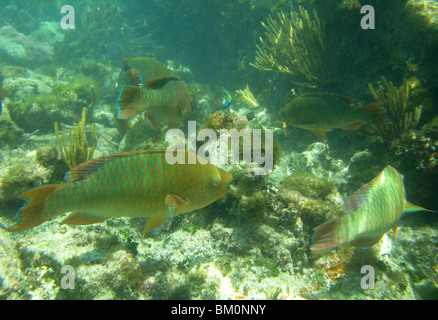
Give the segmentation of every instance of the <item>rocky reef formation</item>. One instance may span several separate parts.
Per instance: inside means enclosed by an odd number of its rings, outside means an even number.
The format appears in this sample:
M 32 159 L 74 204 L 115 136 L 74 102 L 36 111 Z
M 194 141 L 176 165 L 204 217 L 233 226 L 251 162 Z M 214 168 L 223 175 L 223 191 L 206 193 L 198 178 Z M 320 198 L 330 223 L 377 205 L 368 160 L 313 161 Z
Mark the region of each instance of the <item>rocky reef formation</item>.
M 10 26 L 5 26 L 0 29 L 0 58 L 3 63 L 26 66 L 50 62 L 49 61 L 54 57 L 53 49 L 49 46 L 36 40 L 32 37 L 20 33 Z

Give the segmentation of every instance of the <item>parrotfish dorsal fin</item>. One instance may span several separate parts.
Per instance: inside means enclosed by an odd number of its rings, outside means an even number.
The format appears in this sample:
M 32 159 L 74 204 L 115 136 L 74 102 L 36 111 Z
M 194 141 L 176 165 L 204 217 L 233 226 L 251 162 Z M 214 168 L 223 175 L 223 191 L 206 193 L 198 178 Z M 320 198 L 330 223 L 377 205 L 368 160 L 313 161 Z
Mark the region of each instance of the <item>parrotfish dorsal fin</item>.
M 167 76 L 169 77 L 165 77 L 157 79 L 152 79 L 148 81 L 147 82 L 145 86 L 146 88 L 153 89 L 159 89 L 163 87 L 166 83 L 172 80 L 179 80 L 181 79 L 176 76 Z
M 308 96 L 322 96 L 320 97 L 328 96 L 335 97 L 345 101 L 350 105 L 353 105 L 358 103 L 358 100 L 354 98 L 340 95 L 331 93 L 311 93 L 307 94 L 303 94 L 296 98 Z
M 165 150 L 144 150 L 142 151 L 134 151 L 126 152 L 115 154 L 109 156 L 105 156 L 93 159 L 86 162 L 82 163 L 68 171 L 65 176 L 65 180 L 68 182 L 73 182 L 85 179 L 92 174 L 98 169 L 105 164 L 117 158 L 128 156 L 133 154 L 142 153 L 158 153 L 165 152 Z
M 128 157 L 132 155 L 141 154 L 162 154 L 168 152 L 182 152 L 185 156 L 185 163 L 187 163 L 187 157 L 191 156 L 196 157 L 197 161 L 202 157 L 193 153 L 189 151 L 169 151 L 165 149 L 163 150 L 150 150 L 130 151 L 97 158 L 88 161 L 80 164 L 73 168 L 68 171 L 65 176 L 65 180 L 68 182 L 73 182 L 87 178 L 88 176 L 92 174 L 102 166 L 108 162 L 112 161 L 115 159 L 123 157 Z
M 121 94 L 119 96 L 117 104 L 117 108 L 118 112 L 117 117 L 119 119 L 124 119 L 129 118 L 136 115 L 143 111 L 136 108 L 137 102 L 137 98 L 140 94 L 143 89 L 136 86 L 125 86 L 122 90 Z
M 113 156 L 108 156 L 106 157 L 102 157 L 90 160 L 79 165 L 71 169 L 67 172 L 65 176 L 65 180 L 68 182 L 73 182 L 85 179 L 86 178 L 106 163 L 112 160 Z
M 144 82 L 146 82 L 152 79 L 158 79 L 164 77 L 173 76 L 173 71 L 169 69 L 157 61 L 151 58 L 124 58 L 125 65 L 125 69 L 135 69 L 139 70 L 141 75 Z
M 74 182 L 79 180 L 83 180 L 92 174 L 102 166 L 108 162 L 112 161 L 115 159 L 140 154 L 164 154 L 168 152 L 173 153 L 183 153 L 185 158 L 184 159 L 184 163 L 187 163 L 189 157 L 194 157 L 198 162 L 207 160 L 198 155 L 190 151 L 180 151 L 176 150 L 170 151 L 166 149 L 162 150 L 148 150 L 130 151 L 97 158 L 88 161 L 80 164 L 73 168 L 68 171 L 65 176 L 65 180 L 68 182 Z
M 353 212 L 354 211 L 363 205 L 367 200 L 369 196 L 369 193 L 374 182 L 376 178 L 370 182 L 362 187 L 349 197 L 344 204 L 344 212 L 349 213 Z

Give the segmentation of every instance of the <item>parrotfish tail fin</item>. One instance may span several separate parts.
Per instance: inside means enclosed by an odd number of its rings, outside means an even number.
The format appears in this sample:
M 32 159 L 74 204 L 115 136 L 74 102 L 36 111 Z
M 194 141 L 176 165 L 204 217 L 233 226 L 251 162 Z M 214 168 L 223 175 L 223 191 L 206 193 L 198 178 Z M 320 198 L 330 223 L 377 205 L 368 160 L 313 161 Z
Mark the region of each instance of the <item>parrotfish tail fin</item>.
M 117 104 L 117 108 L 118 112 L 117 117 L 119 119 L 124 119 L 132 117 L 136 115 L 141 112 L 136 108 L 137 104 L 137 98 L 140 94 L 143 89 L 136 86 L 125 86 L 119 96 Z
M 131 70 L 126 71 L 126 73 L 128 77 L 130 82 L 129 84 L 132 86 L 142 87 L 143 83 L 139 70 L 133 69 L 129 69 Z
M 168 81 L 175 80 L 177 81 L 182 79 L 176 76 L 167 76 L 169 77 L 165 77 L 157 79 L 152 79 L 148 81 L 147 82 L 145 86 L 146 88 L 153 89 L 160 89 L 166 85 Z
M 385 108 L 384 108 L 382 103 L 375 103 L 363 107 L 363 108 L 366 112 L 368 115 L 369 122 L 371 122 L 378 125 L 387 124 L 391 122 L 388 116 Z
M 60 186 L 58 185 L 47 185 L 45 186 L 37 187 L 21 195 L 20 194 L 20 198 L 27 199 L 27 201 L 22 208 L 18 211 L 17 215 L 19 219 L 18 223 L 14 225 L 7 229 L 10 232 L 28 229 L 39 225 L 49 219 L 44 216 L 44 210 L 46 201 L 51 194 Z
M 410 203 L 406 201 L 404 207 L 404 213 L 409 212 L 424 211 L 433 212 L 437 212 L 435 211 L 429 210 L 424 208 Z
M 339 225 L 339 220 L 340 219 L 336 218 L 325 223 L 321 225 L 314 229 L 314 243 L 310 249 L 313 250 L 320 250 L 331 249 L 336 247 L 342 244 L 335 236 L 335 232 Z

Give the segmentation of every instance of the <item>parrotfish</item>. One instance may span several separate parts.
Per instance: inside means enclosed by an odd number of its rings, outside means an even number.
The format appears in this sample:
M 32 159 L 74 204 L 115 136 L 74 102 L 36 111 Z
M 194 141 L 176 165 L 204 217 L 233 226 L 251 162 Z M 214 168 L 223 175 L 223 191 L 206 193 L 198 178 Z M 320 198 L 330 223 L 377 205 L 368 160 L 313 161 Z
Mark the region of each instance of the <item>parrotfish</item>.
M 187 90 L 183 81 L 170 70 L 158 62 L 153 59 L 147 58 L 134 58 L 130 59 L 124 59 L 125 66 L 121 73 L 128 79 L 128 85 L 124 86 L 119 96 L 117 105 L 118 111 L 117 118 L 124 119 L 132 117 L 140 113 L 145 112 L 145 118 L 150 127 L 154 130 L 158 128 L 164 123 L 171 127 L 187 118 L 191 111 L 191 100 Z
M 319 137 L 325 140 L 327 139 L 325 133 L 333 129 L 338 128 L 345 130 L 355 130 L 367 123 L 380 124 L 385 124 L 390 122 L 387 116 L 386 111 L 381 103 L 376 103 L 364 106 L 360 106 L 356 99 L 328 93 L 314 93 L 301 95 L 293 100 L 280 110 L 280 119 L 290 125 L 309 130 L 316 134 Z
M 64 213 L 71 213 L 61 222 L 71 224 L 91 224 L 100 222 L 113 217 L 149 217 L 144 233 L 161 224 L 174 215 L 190 212 L 204 207 L 212 203 L 225 194 L 232 177 L 228 172 L 187 151 L 181 151 L 186 158 L 185 164 L 177 163 L 171 165 L 166 160 L 166 154 L 173 151 L 161 151 L 134 151 L 96 158 L 81 164 L 67 172 L 66 177 L 67 183 L 41 186 L 24 193 L 20 197 L 28 200 L 18 212 L 19 222 L 6 230 L 13 231 L 29 229 Z M 197 160 L 195 164 L 189 164 L 186 159 L 190 156 Z
M 393 229 L 395 238 L 397 237 L 397 225 L 401 217 L 404 212 L 423 211 L 431 211 L 429 210 L 407 202 L 403 180 L 403 176 L 389 164 L 379 175 L 352 195 L 344 204 L 344 210 L 347 214 L 339 218 L 333 219 L 315 228 L 314 243 L 311 248 L 313 250 L 321 250 L 334 248 L 344 243 L 349 243 L 354 246 L 365 248 L 370 247 L 377 243 L 390 229 Z

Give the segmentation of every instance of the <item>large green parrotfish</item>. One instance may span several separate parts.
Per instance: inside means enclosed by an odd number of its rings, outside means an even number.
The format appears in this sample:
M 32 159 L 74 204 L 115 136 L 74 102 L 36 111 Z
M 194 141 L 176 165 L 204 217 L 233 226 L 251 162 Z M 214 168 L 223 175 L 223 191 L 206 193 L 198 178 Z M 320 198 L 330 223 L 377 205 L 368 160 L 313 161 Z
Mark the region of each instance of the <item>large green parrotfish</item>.
M 8 228 L 8 232 L 29 229 L 64 213 L 70 213 L 61 223 L 82 224 L 88 224 L 97 223 L 113 217 L 149 217 L 148 222 L 143 232 L 145 233 L 166 221 L 170 216 L 190 212 L 205 207 L 218 199 L 226 193 L 227 187 L 232 180 L 232 176 L 226 171 L 187 151 L 177 151 L 183 152 L 186 159 L 185 164 L 169 164 L 166 160 L 166 154 L 172 151 L 134 151 L 97 158 L 81 164 L 68 172 L 66 176 L 67 183 L 41 186 L 24 193 L 20 197 L 28 200 L 18 213 L 19 219 L 18 223 Z M 196 164 L 190 164 L 186 161 L 189 155 L 197 159 Z
M 364 106 L 359 106 L 359 102 L 353 98 L 327 93 L 315 93 L 311 94 L 303 94 L 293 100 L 280 110 L 280 115 L 279 120 L 283 121 L 290 125 L 311 131 L 319 137 L 325 140 L 327 139 L 325 133 L 333 129 L 338 128 L 345 130 L 354 130 L 367 123 L 380 124 L 388 124 L 389 120 L 381 103 L 377 103 Z
M 187 118 L 191 111 L 191 99 L 183 81 L 170 70 L 158 62 L 153 59 L 147 58 L 133 58 L 129 59 L 124 59 L 125 66 L 118 79 L 125 78 L 127 85 L 123 87 L 118 99 L 118 111 L 117 118 L 124 119 L 132 117 L 143 112 L 145 113 L 145 119 L 151 128 L 155 130 L 159 128 L 161 124 L 166 124 L 171 127 L 181 122 Z
M 311 248 L 313 250 L 321 250 L 334 248 L 344 243 L 349 243 L 354 246 L 365 248 L 370 247 L 377 243 L 390 229 L 393 229 L 395 237 L 397 237 L 397 225 L 403 213 L 422 210 L 427 211 L 431 211 L 407 202 L 403 180 L 403 176 L 389 164 L 379 175 L 352 195 L 344 204 L 344 210 L 347 214 L 339 218 L 334 219 L 323 224 L 315 228 L 314 243 Z

